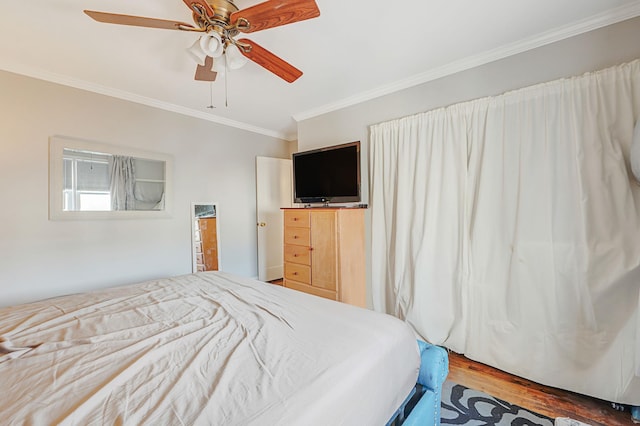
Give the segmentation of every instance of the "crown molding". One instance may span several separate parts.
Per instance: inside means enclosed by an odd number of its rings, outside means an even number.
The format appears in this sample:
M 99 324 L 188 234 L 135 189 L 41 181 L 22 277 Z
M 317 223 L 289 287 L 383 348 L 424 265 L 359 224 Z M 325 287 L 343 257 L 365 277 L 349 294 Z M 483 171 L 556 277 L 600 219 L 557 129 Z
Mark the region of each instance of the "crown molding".
M 223 125 L 284 140 L 290 140 L 291 135 L 287 135 L 283 133 L 214 115 L 209 113 L 193 109 L 124 91 L 54 73 L 47 72 L 42 70 L 13 63 L 7 63 L 0 61 L 0 70 L 30 77 L 107 96 L 172 112 L 201 119 Z
M 532 37 L 437 67 L 420 74 L 315 108 L 294 114 L 293 119 L 298 122 L 348 107 L 460 72 L 539 47 L 629 19 L 640 16 L 640 0 L 593 16 L 569 25 L 563 26 Z M 287 134 L 218 116 L 205 112 L 85 81 L 13 63 L 0 62 L 0 70 L 6 71 L 132 102 L 220 124 L 255 133 L 288 141 L 296 140 L 298 134 Z
M 640 1 L 621 6 L 593 16 L 546 32 L 475 55 L 443 65 L 405 79 L 328 104 L 309 110 L 300 112 L 293 115 L 294 120 L 298 122 L 312 118 L 361 103 L 393 93 L 492 62 L 584 33 L 629 19 L 640 16 Z

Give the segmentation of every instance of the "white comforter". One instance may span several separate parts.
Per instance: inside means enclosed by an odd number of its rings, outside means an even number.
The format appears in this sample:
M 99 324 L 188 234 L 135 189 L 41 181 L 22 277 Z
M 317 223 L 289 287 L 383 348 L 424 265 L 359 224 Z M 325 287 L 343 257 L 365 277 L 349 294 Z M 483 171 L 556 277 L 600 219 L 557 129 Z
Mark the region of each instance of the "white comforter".
M 385 315 L 303 294 L 295 291 L 223 273 L 201 273 L 0 309 L 0 423 L 9 424 L 244 425 L 384 425 L 411 389 L 417 378 L 419 359 L 414 334 L 403 322 Z

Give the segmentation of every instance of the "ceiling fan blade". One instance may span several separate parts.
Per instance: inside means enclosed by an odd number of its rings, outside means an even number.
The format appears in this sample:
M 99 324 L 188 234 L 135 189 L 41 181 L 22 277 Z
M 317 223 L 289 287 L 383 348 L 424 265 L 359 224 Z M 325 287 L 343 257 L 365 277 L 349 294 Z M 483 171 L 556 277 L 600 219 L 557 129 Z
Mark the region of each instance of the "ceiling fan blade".
M 205 12 L 208 17 L 213 18 L 215 14 L 215 13 L 211 6 L 204 0 L 183 0 L 184 2 L 187 6 L 193 12 L 194 10 L 192 6 L 194 4 L 195 4 L 201 7 Z
M 315 0 L 269 0 L 251 7 L 232 13 L 230 19 L 232 25 L 237 24 L 240 31 L 246 33 L 250 33 L 317 17 L 321 14 Z
M 210 56 L 205 57 L 205 64 L 197 66 L 195 74 L 194 79 L 198 81 L 209 81 L 211 82 L 216 80 L 217 72 L 212 71 L 214 59 Z
M 201 30 L 190 24 L 182 22 L 152 18 L 134 16 L 130 15 L 115 14 L 89 10 L 84 10 L 84 13 L 93 19 L 99 22 L 106 23 L 125 25 L 154 28 L 177 30 L 195 31 L 199 31 Z
M 241 39 L 237 41 L 246 46 L 250 46 L 250 49 L 240 49 L 243 55 L 254 62 L 288 82 L 291 83 L 298 79 L 303 73 L 293 66 L 269 51 L 263 48 L 253 41 L 246 39 Z

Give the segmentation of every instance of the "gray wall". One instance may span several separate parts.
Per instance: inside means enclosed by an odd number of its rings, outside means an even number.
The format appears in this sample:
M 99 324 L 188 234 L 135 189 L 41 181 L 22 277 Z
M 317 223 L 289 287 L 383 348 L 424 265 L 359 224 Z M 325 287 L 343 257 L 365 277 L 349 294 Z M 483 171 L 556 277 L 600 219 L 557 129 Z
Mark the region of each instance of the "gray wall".
M 0 306 L 90 289 L 191 272 L 190 205 L 191 201 L 217 201 L 219 205 L 221 263 L 224 270 L 246 276 L 257 276 L 257 242 L 255 222 L 255 156 L 289 158 L 291 145 L 285 141 L 117 99 L 5 72 L 0 72 L 0 242 Z M 173 215 L 170 219 L 48 221 L 48 140 L 51 135 L 61 135 L 169 154 L 174 157 L 174 194 Z
M 535 84 L 596 70 L 640 58 L 640 21 L 639 17 L 525 52 L 475 68 L 336 111 L 298 122 L 298 149 L 301 151 L 358 140 L 362 142 L 362 181 L 363 202 L 368 203 L 368 125 L 402 117 L 465 101 L 498 94 Z M 367 213 L 367 259 L 370 259 L 370 219 Z

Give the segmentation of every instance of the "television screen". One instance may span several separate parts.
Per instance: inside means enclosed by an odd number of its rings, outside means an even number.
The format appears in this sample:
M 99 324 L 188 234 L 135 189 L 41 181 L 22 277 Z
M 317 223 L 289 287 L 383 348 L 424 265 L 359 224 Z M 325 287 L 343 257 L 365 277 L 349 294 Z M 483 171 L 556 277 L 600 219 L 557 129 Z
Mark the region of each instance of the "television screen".
M 293 153 L 294 202 L 299 203 L 331 203 L 354 202 L 360 201 L 360 141 L 310 151 Z

